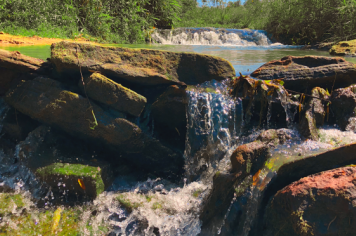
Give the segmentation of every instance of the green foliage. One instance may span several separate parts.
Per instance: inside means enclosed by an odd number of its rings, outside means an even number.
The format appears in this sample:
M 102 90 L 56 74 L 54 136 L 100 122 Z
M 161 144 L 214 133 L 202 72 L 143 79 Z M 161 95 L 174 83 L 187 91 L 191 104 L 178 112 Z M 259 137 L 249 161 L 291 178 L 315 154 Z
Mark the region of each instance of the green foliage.
M 36 35 L 43 37 L 72 38 L 87 35 L 92 35 L 100 41 L 120 43 L 135 42 L 143 42 L 145 38 L 145 31 L 157 25 L 171 27 L 179 18 L 180 10 L 180 6 L 176 0 L 134 0 L 130 1 L 124 0 L 0 0 L 0 28 L 3 32 L 19 35 L 31 36 Z
M 184 27 L 207 27 L 230 28 L 239 28 L 262 29 L 266 30 L 270 33 L 279 41 L 289 44 L 312 44 L 328 40 L 333 41 L 348 40 L 356 38 L 356 0 L 275 0 L 271 1 L 265 0 L 247 0 L 244 5 L 238 3 L 228 3 L 226 8 L 218 4 L 214 7 L 192 7 L 187 10 L 182 10 L 182 21 L 175 26 Z

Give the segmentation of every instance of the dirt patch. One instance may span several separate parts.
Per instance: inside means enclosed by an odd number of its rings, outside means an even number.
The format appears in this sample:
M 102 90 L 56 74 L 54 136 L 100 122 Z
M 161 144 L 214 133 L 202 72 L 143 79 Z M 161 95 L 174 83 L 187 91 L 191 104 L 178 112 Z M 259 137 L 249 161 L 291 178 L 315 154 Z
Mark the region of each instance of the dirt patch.
M 17 36 L 8 34 L 1 32 L 0 33 L 0 46 L 5 46 L 26 45 L 50 45 L 53 43 L 59 42 L 64 40 L 72 42 L 84 43 L 89 43 L 97 45 L 101 45 L 98 43 L 92 42 L 87 39 L 83 38 L 78 38 L 74 40 L 72 39 L 49 38 L 44 38 L 37 36 L 28 37 L 22 36 Z

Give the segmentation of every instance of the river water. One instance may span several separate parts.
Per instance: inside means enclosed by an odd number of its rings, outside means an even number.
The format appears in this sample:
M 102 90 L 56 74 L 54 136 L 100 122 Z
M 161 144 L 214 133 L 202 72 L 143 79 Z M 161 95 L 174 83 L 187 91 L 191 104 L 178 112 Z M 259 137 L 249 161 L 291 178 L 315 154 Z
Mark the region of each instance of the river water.
M 144 181 L 136 181 L 130 177 L 118 176 L 108 191 L 100 195 L 90 206 L 91 211 L 80 207 L 83 215 L 80 219 L 81 225 L 89 225 L 98 229 L 103 221 L 110 226 L 111 235 L 219 235 L 249 235 L 255 218 L 261 191 L 278 167 L 284 163 L 306 155 L 331 149 L 338 146 L 356 141 L 356 135 L 351 132 L 342 132 L 335 127 L 324 127 L 320 131 L 322 138 L 318 141 L 303 141 L 293 125 L 289 127 L 288 131 L 293 138 L 285 144 L 279 146 L 272 150 L 273 156 L 266 164 L 259 176 L 254 177 L 253 184 L 239 196 L 234 198 L 224 220 L 211 227 L 211 232 L 201 232 L 200 210 L 212 187 L 212 176 L 218 171 L 225 171 L 229 169 L 231 152 L 239 145 L 249 142 L 255 139 L 262 130 L 254 129 L 243 137 L 240 130 L 244 126 L 242 102 L 231 98 L 227 93 L 226 82 L 211 81 L 197 86 L 187 91 L 189 99 L 187 110 L 187 129 L 186 146 L 184 154 L 185 162 L 185 175 L 181 183 L 175 184 L 163 179 L 148 179 Z M 308 55 L 329 56 L 328 51 L 304 50 L 299 47 L 276 44 L 272 43 L 263 32 L 250 32 L 231 30 L 219 31 L 195 30 L 181 31 L 170 34 L 159 33 L 160 37 L 154 41 L 162 40 L 159 44 L 114 45 L 135 48 L 159 49 L 180 52 L 195 52 L 217 56 L 224 58 L 231 62 L 237 73 L 249 74 L 263 64 L 271 60 L 279 59 L 287 55 L 300 56 Z M 0 180 L 15 189 L 26 197 L 31 186 L 27 186 L 21 174 L 15 171 L 11 176 L 5 177 L 3 170 L 10 167 L 15 170 L 18 163 L 5 165 L 0 170 Z M 38 58 L 45 59 L 50 57 L 50 46 L 19 46 L 17 47 L 0 47 L 7 50 L 18 51 L 26 55 Z M 119 198 L 123 198 L 138 206 L 130 214 L 122 206 L 123 202 L 115 201 Z M 32 208 L 25 209 L 31 212 L 37 220 L 40 216 L 39 211 Z M 0 106 L 0 116 L 9 108 L 1 101 Z M 91 235 L 94 231 L 88 231 L 87 227 L 83 227 L 81 235 Z M 0 220 L 0 225 L 5 221 L 14 223 L 11 217 Z M 89 217 L 93 208 L 97 212 L 95 217 Z M 242 209 L 243 213 L 238 222 L 236 217 Z M 0 153 L 0 157 L 4 160 L 8 157 L 4 153 Z M 356 63 L 356 58 L 346 58 L 346 60 Z M 253 177 L 249 176 L 246 181 L 250 181 Z M 231 229 L 230 224 L 236 225 Z M 204 154 L 204 158 L 198 158 Z

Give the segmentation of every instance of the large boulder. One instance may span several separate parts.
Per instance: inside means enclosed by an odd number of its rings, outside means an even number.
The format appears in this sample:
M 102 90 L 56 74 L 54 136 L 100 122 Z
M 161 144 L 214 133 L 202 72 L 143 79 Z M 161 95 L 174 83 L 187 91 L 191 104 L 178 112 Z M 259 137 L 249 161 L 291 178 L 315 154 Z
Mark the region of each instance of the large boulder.
M 12 52 L 0 49 L 0 96 L 6 93 L 6 91 L 10 88 L 11 84 L 21 80 L 33 79 L 37 74 L 46 75 L 50 73 L 50 64 L 40 59 L 33 58 L 28 56 L 26 56 L 17 51 Z
M 139 117 L 147 102 L 147 99 L 141 95 L 109 79 L 103 75 L 99 73 L 93 73 L 92 75 L 84 78 L 84 81 L 79 81 L 79 85 L 87 96 L 94 100 L 108 105 L 116 110 L 127 113 L 134 116 Z M 83 87 L 83 82 L 85 83 Z
M 80 77 L 80 67 L 83 74 L 87 74 L 90 71 L 98 71 L 102 74 L 119 83 L 126 83 L 145 86 L 154 86 L 163 84 L 167 85 L 182 84 L 182 82 L 189 84 L 198 84 L 215 79 L 219 81 L 236 75 L 233 67 L 227 60 L 217 57 L 194 53 L 180 53 L 156 50 L 144 49 L 134 49 L 115 47 L 105 47 L 67 42 L 53 43 L 51 49 L 51 60 L 55 65 L 58 77 L 64 77 L 68 76 L 76 82 Z
M 332 114 L 332 118 L 333 118 L 335 123 L 343 130 L 347 130 L 356 131 L 355 123 L 356 111 L 356 102 L 355 85 L 349 87 L 333 91 L 331 98 L 331 106 L 330 106 Z
M 346 41 L 342 41 L 332 46 L 332 47 L 329 52 L 330 52 L 331 55 L 346 56 L 344 55 L 356 56 L 356 39 L 354 40 Z
M 82 139 L 91 141 L 98 144 L 102 144 L 119 153 L 116 158 L 112 158 L 112 162 L 121 155 L 135 165 L 154 172 L 167 174 L 180 172 L 183 164 L 182 157 L 163 145 L 158 141 L 145 134 L 138 126 L 123 118 L 125 114 L 119 114 L 113 115 L 92 102 L 78 94 L 66 90 L 60 82 L 42 77 L 32 80 L 22 82 L 15 87 L 9 90 L 6 96 L 6 101 L 16 109 L 21 112 L 40 122 L 62 130 L 71 135 Z
M 356 184 L 356 168 L 348 167 L 344 167 L 323 172 L 303 178 L 289 185 L 277 192 L 267 207 L 264 225 L 265 226 L 264 235 L 284 235 L 288 236 L 327 235 L 354 235 L 356 228 L 355 220 L 356 216 Z
M 263 65 L 252 73 L 251 76 L 263 80 L 283 79 L 285 88 L 291 90 L 304 93 L 310 92 L 313 87 L 318 87 L 328 88 L 330 92 L 334 88 L 346 87 L 356 82 L 356 65 L 340 57 L 303 56 L 302 57 L 294 56 L 287 56 L 279 60 L 273 60 Z

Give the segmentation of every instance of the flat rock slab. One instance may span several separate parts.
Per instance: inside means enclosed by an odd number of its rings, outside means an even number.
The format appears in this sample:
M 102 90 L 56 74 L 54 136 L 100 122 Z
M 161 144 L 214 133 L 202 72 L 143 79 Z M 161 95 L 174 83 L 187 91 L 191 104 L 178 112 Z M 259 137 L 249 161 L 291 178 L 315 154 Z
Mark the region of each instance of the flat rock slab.
M 81 80 L 79 81 L 79 85 L 87 96 L 94 100 L 105 104 L 111 107 L 116 110 L 127 113 L 134 116 L 139 117 L 147 102 L 147 99 L 141 95 L 111 80 L 104 76 L 99 73 L 93 73 L 91 76 L 84 78 L 85 89 Z
M 62 130 L 71 135 L 86 140 L 90 140 L 103 145 L 117 152 L 117 156 L 112 158 L 114 162 L 121 155 L 133 164 L 142 168 L 159 173 L 175 173 L 180 172 L 183 164 L 182 157 L 163 145 L 158 141 L 147 135 L 137 126 L 129 121 L 116 115 L 114 116 L 91 101 L 92 108 L 91 109 L 87 99 L 75 93 L 66 90 L 60 82 L 43 77 L 35 78 L 37 79 L 22 82 L 7 92 L 5 100 L 16 109 L 21 112 L 40 122 Z
M 305 235 L 355 235 L 356 225 L 356 184 L 356 168 L 352 167 L 344 167 L 315 174 L 301 179 L 287 186 L 278 192 L 267 207 L 265 218 L 265 228 L 264 235 L 286 235 L 290 236 Z
M 284 79 L 284 88 L 304 93 L 309 92 L 315 87 L 328 88 L 330 92 L 332 88 L 336 89 L 337 88 L 346 87 L 356 82 L 356 65 L 350 62 L 345 61 L 342 57 L 330 57 L 308 56 L 299 57 L 295 56 L 283 57 L 281 60 L 273 60 L 263 65 L 250 75 L 261 80 Z
M 143 49 L 133 49 L 117 47 L 108 47 L 96 46 L 89 44 L 80 44 L 63 41 L 63 42 L 52 44 L 51 49 L 51 60 L 55 65 L 59 77 L 69 76 L 74 79 L 80 79 L 79 64 L 84 75 L 90 71 L 98 71 L 102 74 L 115 81 L 120 83 L 125 82 L 132 84 L 145 86 L 166 85 L 172 85 L 185 83 L 193 85 L 198 84 L 215 79 L 219 81 L 229 77 L 235 76 L 235 71 L 231 64 L 226 60 L 218 57 L 194 53 L 180 53 L 157 50 Z

